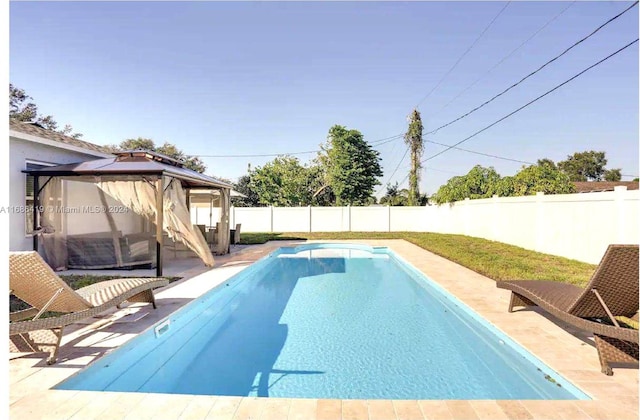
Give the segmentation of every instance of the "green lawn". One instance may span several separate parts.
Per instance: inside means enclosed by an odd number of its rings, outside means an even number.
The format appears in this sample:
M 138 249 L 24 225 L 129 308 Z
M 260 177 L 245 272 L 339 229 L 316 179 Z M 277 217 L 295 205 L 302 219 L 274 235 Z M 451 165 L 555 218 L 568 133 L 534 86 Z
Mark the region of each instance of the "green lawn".
M 240 244 L 258 244 L 273 240 L 326 240 L 359 239 L 404 239 L 425 249 L 495 280 L 532 279 L 554 280 L 584 286 L 597 266 L 591 264 L 527 250 L 522 248 L 494 241 L 460 235 L 408 232 L 340 232 L 318 233 L 246 233 L 242 232 Z

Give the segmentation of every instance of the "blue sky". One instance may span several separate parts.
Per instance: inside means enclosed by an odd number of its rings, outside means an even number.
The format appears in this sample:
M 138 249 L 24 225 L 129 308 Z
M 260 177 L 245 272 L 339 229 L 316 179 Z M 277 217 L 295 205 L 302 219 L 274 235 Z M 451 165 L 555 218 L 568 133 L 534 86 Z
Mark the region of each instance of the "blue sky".
M 61 125 L 70 124 L 88 140 L 98 144 L 114 144 L 131 137 L 148 137 L 159 143 L 169 141 L 193 155 L 229 155 L 286 153 L 317 150 L 334 123 L 360 130 L 370 143 L 406 131 L 409 112 L 427 95 L 507 3 L 501 2 L 327 2 L 323 3 L 227 2 L 12 2 L 10 6 L 10 82 L 31 94 L 43 114 L 52 114 Z M 622 174 L 638 175 L 638 48 L 636 44 L 550 95 L 460 146 L 471 150 L 529 162 L 545 157 L 558 161 L 579 150 L 605 150 L 611 168 L 622 168 Z M 427 131 L 458 117 L 525 76 L 631 4 L 627 2 L 576 2 L 492 72 L 486 72 L 567 6 L 568 2 L 515 2 L 511 2 L 477 43 L 419 108 Z M 496 101 L 425 140 L 451 145 L 498 119 L 637 38 L 638 14 L 637 6 L 576 48 Z M 426 163 L 421 182 L 422 192 L 432 193 L 451 176 L 467 173 L 476 164 L 494 167 L 502 175 L 514 175 L 522 164 L 451 149 Z M 384 171 L 381 183 L 406 180 L 409 159 L 399 163 L 406 149 L 401 139 L 378 146 Z M 204 158 L 209 174 L 235 179 L 247 172 L 247 165 L 261 166 L 274 157 Z M 425 158 L 444 149 L 440 146 L 426 143 Z M 297 155 L 304 164 L 314 157 L 314 153 Z M 445 107 L 458 94 L 482 76 L 481 80 Z

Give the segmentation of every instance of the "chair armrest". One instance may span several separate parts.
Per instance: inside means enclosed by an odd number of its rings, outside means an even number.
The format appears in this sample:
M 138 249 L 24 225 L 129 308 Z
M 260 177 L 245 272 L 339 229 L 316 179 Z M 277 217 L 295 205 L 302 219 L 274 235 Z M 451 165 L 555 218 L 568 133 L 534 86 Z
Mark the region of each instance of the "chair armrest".
M 10 322 L 20 321 L 26 319 L 34 317 L 39 311 L 35 308 L 29 308 L 23 310 L 12 312 L 10 314 Z

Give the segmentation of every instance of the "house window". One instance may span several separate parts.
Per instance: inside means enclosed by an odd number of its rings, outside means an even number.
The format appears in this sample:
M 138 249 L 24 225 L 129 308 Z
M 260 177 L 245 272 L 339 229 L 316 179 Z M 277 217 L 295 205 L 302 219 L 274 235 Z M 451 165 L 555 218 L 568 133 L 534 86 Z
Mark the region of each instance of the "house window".
M 34 193 L 34 177 L 30 175 L 26 175 L 25 207 L 26 208 L 25 215 L 25 231 L 27 235 L 33 234 L 33 219 Z M 35 162 L 27 161 L 25 165 L 25 169 L 28 170 L 38 169 L 55 165 L 39 162 Z M 42 178 L 39 180 L 42 181 Z

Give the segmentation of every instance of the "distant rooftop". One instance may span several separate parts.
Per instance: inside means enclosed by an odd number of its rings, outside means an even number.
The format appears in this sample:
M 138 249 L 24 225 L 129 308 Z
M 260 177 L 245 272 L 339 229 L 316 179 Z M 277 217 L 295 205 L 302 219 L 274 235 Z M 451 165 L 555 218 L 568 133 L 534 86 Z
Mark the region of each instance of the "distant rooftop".
M 639 181 L 618 181 L 614 182 L 608 181 L 594 181 L 592 182 L 573 182 L 576 188 L 576 192 L 581 193 L 596 192 L 609 191 L 613 191 L 615 186 L 626 186 L 628 190 L 639 190 Z
M 36 123 L 23 122 L 9 118 L 9 126 L 10 130 L 17 131 L 23 133 L 74 146 L 90 150 L 91 151 L 111 154 L 111 150 L 109 148 L 61 134 L 44 128 Z

